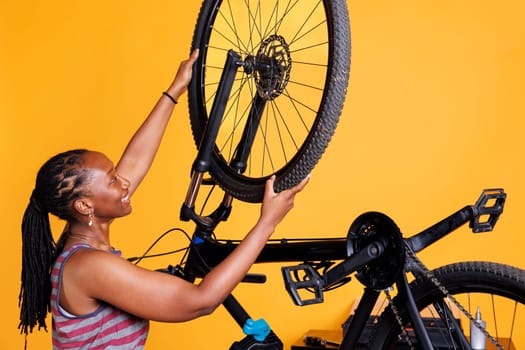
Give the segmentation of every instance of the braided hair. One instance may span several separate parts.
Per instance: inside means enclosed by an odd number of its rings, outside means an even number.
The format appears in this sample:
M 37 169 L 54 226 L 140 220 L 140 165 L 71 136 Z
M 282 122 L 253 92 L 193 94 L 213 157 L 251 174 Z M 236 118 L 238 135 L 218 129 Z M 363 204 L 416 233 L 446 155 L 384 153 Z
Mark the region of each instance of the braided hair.
M 57 247 L 52 235 L 48 213 L 55 215 L 61 219 L 69 221 L 74 219 L 72 205 L 73 201 L 85 194 L 88 177 L 88 173 L 83 167 L 83 156 L 88 150 L 78 149 L 64 152 L 56 155 L 49 159 L 40 169 L 37 175 L 35 188 L 32 193 L 29 203 L 25 211 L 22 222 L 22 262 L 21 285 L 19 297 L 20 321 L 18 328 L 27 335 L 38 323 L 38 329 L 44 328 L 47 332 L 46 317 L 50 310 L 51 282 L 50 278 L 52 266 L 57 254 Z

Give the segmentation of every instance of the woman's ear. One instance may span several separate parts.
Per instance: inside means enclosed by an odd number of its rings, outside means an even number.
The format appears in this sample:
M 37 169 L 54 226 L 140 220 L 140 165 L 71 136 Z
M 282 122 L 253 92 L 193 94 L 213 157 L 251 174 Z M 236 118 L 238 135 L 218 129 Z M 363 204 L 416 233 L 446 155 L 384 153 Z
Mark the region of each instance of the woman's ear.
M 74 209 L 79 213 L 83 215 L 88 215 L 92 213 L 93 211 L 91 203 L 85 198 L 76 199 L 73 205 Z

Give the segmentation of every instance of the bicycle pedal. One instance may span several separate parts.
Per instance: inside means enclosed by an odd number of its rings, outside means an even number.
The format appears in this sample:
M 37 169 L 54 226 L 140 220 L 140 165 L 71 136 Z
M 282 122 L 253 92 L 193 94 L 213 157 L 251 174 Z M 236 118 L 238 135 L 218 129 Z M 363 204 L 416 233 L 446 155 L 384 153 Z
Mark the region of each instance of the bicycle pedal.
M 506 195 L 503 189 L 485 189 L 473 207 L 476 216 L 471 220 L 470 225 L 471 228 L 474 233 L 487 232 L 492 231 L 497 221 L 503 210 L 506 197 Z
M 306 264 L 295 265 L 297 266 L 282 267 L 281 269 L 285 283 L 285 287 L 295 304 L 299 306 L 321 303 L 324 301 L 323 293 L 324 281 L 317 271 L 310 265 Z M 306 297 L 313 295 L 312 297 Z

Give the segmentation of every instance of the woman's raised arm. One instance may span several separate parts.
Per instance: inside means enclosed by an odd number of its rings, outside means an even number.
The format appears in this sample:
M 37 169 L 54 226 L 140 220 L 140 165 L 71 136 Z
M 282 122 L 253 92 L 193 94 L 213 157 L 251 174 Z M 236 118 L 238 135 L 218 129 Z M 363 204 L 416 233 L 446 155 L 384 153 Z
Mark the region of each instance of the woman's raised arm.
M 187 60 L 181 62 L 175 77 L 168 89 L 163 93 L 154 107 L 146 119 L 135 133 L 128 144 L 116 168 L 118 174 L 130 181 L 129 193 L 132 194 L 140 183 L 150 168 L 157 151 L 175 105 L 180 96 L 185 92 L 192 76 L 192 67 L 198 56 L 198 50 L 195 50 Z

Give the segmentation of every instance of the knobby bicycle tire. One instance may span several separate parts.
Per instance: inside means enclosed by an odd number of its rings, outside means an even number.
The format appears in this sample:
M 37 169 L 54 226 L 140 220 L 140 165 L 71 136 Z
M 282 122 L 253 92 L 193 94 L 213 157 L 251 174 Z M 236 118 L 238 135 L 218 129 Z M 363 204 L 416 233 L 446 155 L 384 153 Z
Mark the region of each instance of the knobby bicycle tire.
M 231 94 L 226 107 L 215 148 L 210 161 L 209 173 L 224 190 L 238 199 L 248 202 L 261 202 L 264 191 L 264 183 L 271 175 L 276 174 L 275 190 L 279 192 L 296 184 L 309 174 L 322 156 L 337 126 L 347 92 L 350 66 L 350 27 L 346 0 L 291 0 L 283 1 L 205 0 L 202 4 L 194 31 L 192 49 L 199 48 L 200 52 L 188 90 L 190 122 L 195 142 L 198 148 L 206 126 L 227 51 L 231 49 L 240 55 L 245 65 L 237 72 Z M 255 95 L 264 101 L 264 110 L 261 114 L 261 121 L 245 172 L 231 167 L 239 127 L 245 119 Z M 257 71 L 261 67 L 266 67 L 267 71 Z
M 523 334 L 523 317 L 525 313 L 525 271 L 517 268 L 502 264 L 486 262 L 464 262 L 447 265 L 434 270 L 433 273 L 436 277 L 454 297 L 465 298 L 470 305 L 461 304 L 474 316 L 478 305 L 472 305 L 482 301 L 481 297 L 485 298 L 493 305 L 484 305 L 483 316 L 487 318 L 486 323 L 487 330 L 492 336 L 506 338 L 509 334 L 518 335 Z M 389 306 L 380 317 L 377 326 L 370 339 L 370 349 L 394 349 L 398 340 L 400 329 L 391 308 Z M 434 303 L 443 300 L 443 294 L 429 279 L 412 281 L 411 287 L 417 307 L 421 310 Z M 396 296 L 394 303 L 403 319 L 407 320 L 407 311 Z M 507 349 L 508 340 L 499 340 L 504 344 L 499 344 Z M 514 320 L 505 320 L 502 315 L 511 316 Z M 470 329 L 468 324 L 462 324 L 462 330 Z M 502 308 L 506 308 L 503 314 L 495 314 Z M 463 349 L 458 343 L 456 349 Z M 487 339 L 487 343 L 491 340 Z

